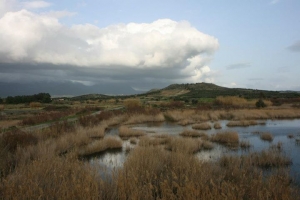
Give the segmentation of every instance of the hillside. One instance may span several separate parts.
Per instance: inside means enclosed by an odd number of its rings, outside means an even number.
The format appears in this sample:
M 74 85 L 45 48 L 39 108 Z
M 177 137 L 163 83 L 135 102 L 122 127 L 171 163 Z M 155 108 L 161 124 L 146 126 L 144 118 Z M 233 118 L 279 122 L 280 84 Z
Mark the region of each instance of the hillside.
M 165 88 L 152 92 L 147 93 L 152 96 L 161 97 L 167 96 L 168 97 L 174 97 L 178 99 L 202 98 L 214 98 L 218 96 L 241 96 L 245 98 L 258 98 L 262 96 L 269 98 L 293 98 L 300 97 L 300 93 L 293 91 L 289 91 L 289 92 L 261 90 L 252 89 L 236 88 L 230 88 L 222 87 L 211 83 L 207 83 L 201 82 L 203 83 L 187 84 L 173 84 Z

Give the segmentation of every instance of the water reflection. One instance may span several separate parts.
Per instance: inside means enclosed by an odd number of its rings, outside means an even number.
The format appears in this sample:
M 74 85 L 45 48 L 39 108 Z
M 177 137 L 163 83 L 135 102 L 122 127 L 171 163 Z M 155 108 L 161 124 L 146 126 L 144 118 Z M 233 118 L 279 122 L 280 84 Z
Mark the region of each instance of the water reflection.
M 226 125 L 229 121 L 223 120 L 218 122 L 220 122 L 222 126 L 221 130 L 212 129 L 204 132 L 208 134 L 213 134 L 217 132 L 228 131 L 234 131 L 238 132 L 241 140 L 249 141 L 252 146 L 250 150 L 251 152 L 264 150 L 270 148 L 271 145 L 281 142 L 282 144 L 283 151 L 292 159 L 291 172 L 295 178 L 297 183 L 300 184 L 300 120 L 273 120 L 259 121 L 265 123 L 253 126 L 245 127 L 227 127 Z M 135 147 L 128 141 L 124 141 L 123 144 L 123 151 L 119 152 L 108 152 L 100 156 L 94 158 L 90 160 L 90 164 L 96 163 L 110 170 L 122 167 L 126 159 L 126 149 Z M 153 123 L 133 125 L 131 128 L 145 131 L 149 135 L 166 134 L 177 135 L 186 129 L 192 129 L 192 125 L 185 126 L 181 126 L 175 123 L 164 122 L 162 123 Z M 224 147 L 214 143 L 214 149 L 207 151 L 202 151 L 196 154 L 198 158 L 204 161 L 214 161 L 220 158 L 222 155 L 227 153 L 235 155 L 247 154 L 248 152 L 240 149 L 236 151 L 232 151 Z M 274 136 L 274 140 L 271 142 L 262 141 L 258 133 L 262 132 L 269 132 Z M 111 127 L 106 133 L 106 135 L 118 135 L 118 127 Z M 287 136 L 292 134 L 294 137 L 290 138 Z M 214 122 L 209 122 L 213 127 Z

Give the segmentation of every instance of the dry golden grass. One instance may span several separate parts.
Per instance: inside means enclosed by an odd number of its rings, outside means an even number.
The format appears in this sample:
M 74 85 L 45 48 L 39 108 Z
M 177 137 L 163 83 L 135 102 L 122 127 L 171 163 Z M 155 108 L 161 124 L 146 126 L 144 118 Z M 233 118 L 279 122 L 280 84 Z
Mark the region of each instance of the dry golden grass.
M 145 135 L 145 132 L 144 131 L 132 129 L 125 126 L 120 126 L 119 129 L 119 136 L 122 138 L 137 137 L 139 137 Z
M 21 121 L 22 120 L 4 120 L 2 121 L 1 119 L 0 124 L 0 129 L 5 129 L 10 127 L 19 125 Z
M 107 127 L 106 125 L 102 124 L 100 124 L 100 125 L 92 127 L 89 127 L 85 129 L 86 131 L 87 136 L 91 138 L 103 138 L 105 135 L 105 130 Z
M 206 133 L 200 132 L 193 130 L 185 130 L 179 134 L 180 136 L 189 137 L 206 137 L 206 138 L 208 137 Z
M 179 121 L 176 123 L 182 126 L 186 126 L 192 124 L 196 123 L 195 122 L 195 120 L 191 119 L 184 119 Z
M 211 125 L 209 123 L 205 122 L 205 123 L 196 124 L 192 126 L 193 129 L 202 130 L 207 130 L 211 129 Z
M 280 171 L 269 174 L 263 175 L 262 170 L 244 162 L 244 158 L 240 157 L 229 157 L 215 163 L 211 162 L 202 162 L 190 154 L 180 153 L 179 151 L 173 152 L 166 152 L 157 147 L 140 147 L 133 150 L 129 155 L 122 170 L 118 173 L 118 194 L 120 199 L 256 199 L 260 200 L 265 199 L 298 199 L 297 192 L 290 184 L 290 177 L 286 171 Z
M 128 120 L 125 122 L 123 123 L 126 124 L 136 124 L 148 122 L 160 122 L 165 121 L 164 115 L 161 113 L 154 115 L 137 114 L 136 114 L 129 116 Z
M 170 139 L 170 141 L 166 144 L 165 149 L 169 150 L 173 152 L 187 153 L 190 154 L 196 153 L 203 149 L 202 145 L 202 141 L 198 139 L 184 138 L 174 138 L 174 137 Z
M 123 103 L 124 103 L 124 106 L 128 109 L 137 108 L 135 107 L 140 107 L 141 105 L 141 103 L 139 99 L 125 99 Z
M 286 156 L 276 149 L 271 148 L 268 150 L 266 150 L 259 153 L 256 152 L 249 155 L 251 163 L 254 165 L 261 167 L 278 167 L 290 165 L 292 163 L 291 159 Z
M 138 141 L 137 138 L 130 138 L 130 143 L 133 144 L 137 144 Z
M 4 105 L 0 105 L 0 111 L 4 110 Z
M 260 134 L 260 138 L 265 141 L 269 141 L 269 142 L 273 141 L 273 135 L 272 134 L 268 132 L 265 132 Z
M 116 149 L 122 149 L 122 141 L 119 139 L 115 137 L 109 136 L 110 137 L 105 137 L 105 138 L 101 140 L 97 140 L 79 149 L 78 154 L 78 156 L 88 156 L 94 154 L 101 153 L 107 150 Z
M 169 119 L 170 121 L 174 121 L 178 122 L 177 121 L 189 119 L 191 116 L 195 114 L 195 111 L 193 110 L 185 110 L 181 111 L 177 110 L 170 110 L 172 111 L 167 111 L 165 114 L 166 119 Z
M 233 147 L 238 146 L 239 142 L 239 136 L 237 132 L 221 132 L 223 133 L 219 133 L 212 135 L 211 139 L 214 143 L 215 142 L 226 145 L 226 146 Z
M 242 121 L 231 121 L 227 123 L 227 126 L 230 127 L 234 127 L 238 126 L 245 127 L 253 125 L 257 125 L 258 124 L 257 121 L 251 120 L 244 120 Z
M 162 137 L 164 138 L 154 137 L 155 138 L 146 136 L 145 137 L 141 137 L 139 142 L 139 146 L 153 146 L 164 145 L 170 142 L 170 138 L 172 137 Z
M 3 185 L 0 190 L 2 194 L 1 195 L 3 199 L 99 199 L 110 199 L 117 198 L 108 192 L 114 188 L 108 184 L 103 182 L 95 170 L 79 161 L 72 159 L 68 159 L 56 157 L 34 161 L 27 165 L 20 167 L 3 182 Z
M 245 99 L 240 97 L 232 96 L 228 96 L 222 97 L 224 96 L 220 96 L 216 98 L 215 102 L 218 104 L 226 106 L 234 106 L 241 107 L 248 106 L 249 104 L 249 102 Z
M 220 123 L 219 122 L 215 122 L 217 123 L 214 123 L 214 129 L 221 129 L 222 127 Z
M 32 102 L 28 105 L 32 108 L 37 108 L 41 107 L 41 103 L 39 102 Z

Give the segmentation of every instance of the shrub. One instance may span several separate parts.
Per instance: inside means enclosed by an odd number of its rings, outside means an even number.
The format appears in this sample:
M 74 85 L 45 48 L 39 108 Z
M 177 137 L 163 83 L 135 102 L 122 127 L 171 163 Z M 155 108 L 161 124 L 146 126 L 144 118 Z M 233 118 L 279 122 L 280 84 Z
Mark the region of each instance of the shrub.
M 255 103 L 257 104 L 255 104 L 257 108 L 263 108 L 267 106 L 263 100 L 261 99 L 260 99 Z

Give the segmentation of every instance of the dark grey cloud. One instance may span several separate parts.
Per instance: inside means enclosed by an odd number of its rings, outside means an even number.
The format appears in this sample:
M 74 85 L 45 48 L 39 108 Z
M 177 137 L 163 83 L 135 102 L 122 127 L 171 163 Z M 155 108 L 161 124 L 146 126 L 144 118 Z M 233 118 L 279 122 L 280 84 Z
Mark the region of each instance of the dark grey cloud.
M 300 52 L 300 40 L 298 41 L 297 41 L 293 44 L 287 47 L 288 50 L 292 52 Z
M 237 63 L 230 65 L 226 66 L 227 71 L 228 70 L 239 69 L 251 67 L 251 63 Z

